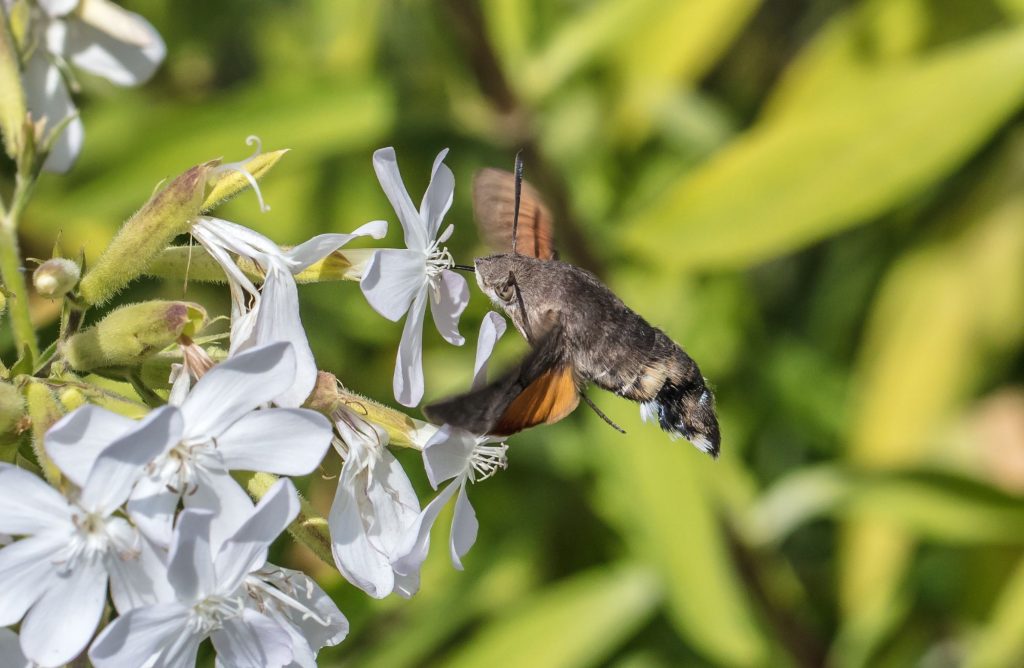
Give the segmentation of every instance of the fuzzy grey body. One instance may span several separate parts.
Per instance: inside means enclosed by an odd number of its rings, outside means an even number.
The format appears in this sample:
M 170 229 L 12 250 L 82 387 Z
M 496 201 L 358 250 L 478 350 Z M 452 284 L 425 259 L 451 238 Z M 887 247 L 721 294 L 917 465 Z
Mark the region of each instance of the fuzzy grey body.
M 544 260 L 517 254 L 498 254 L 475 260 L 476 276 L 481 288 L 512 320 L 516 327 L 535 348 L 553 331 L 560 339 L 555 347 L 562 362 L 573 366 L 577 385 L 581 390 L 589 383 L 641 403 L 641 412 L 645 419 L 656 418 L 664 430 L 687 439 L 703 451 L 717 457 L 720 438 L 712 393 L 706 386 L 697 364 L 665 333 L 651 325 L 626 305 L 593 274 L 576 266 L 555 260 Z

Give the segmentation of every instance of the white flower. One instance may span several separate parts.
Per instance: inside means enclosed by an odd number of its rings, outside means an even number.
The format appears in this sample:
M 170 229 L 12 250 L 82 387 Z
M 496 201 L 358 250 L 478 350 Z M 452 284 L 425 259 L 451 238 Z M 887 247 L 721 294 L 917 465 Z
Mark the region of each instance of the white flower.
M 335 444 L 344 460 L 335 497 L 328 519 L 335 563 L 347 580 L 375 598 L 382 598 L 395 591 L 407 597 L 415 593 L 419 585 L 418 572 L 405 576 L 395 572 L 392 563 L 397 546 L 420 512 L 417 496 L 401 465 L 386 447 L 388 438 L 384 430 L 365 421 L 351 409 L 341 406 L 334 419 L 336 428 L 341 437 Z
M 275 484 L 257 506 L 249 511 L 226 539 L 221 542 L 211 535 L 211 512 L 191 509 L 181 512 L 169 551 L 168 578 L 175 594 L 156 604 L 140 607 L 118 617 L 97 637 L 88 654 L 96 668 L 149 665 L 193 667 L 200 642 L 210 636 L 218 656 L 218 665 L 257 668 L 285 666 L 314 652 L 303 632 L 296 632 L 294 618 L 282 612 L 289 608 L 300 620 L 322 624 L 326 630 L 315 642 L 327 635 L 330 642 L 346 631 L 347 623 L 335 607 L 327 608 L 319 591 L 275 587 L 275 575 L 259 572 L 268 566 L 266 561 L 269 544 L 298 516 L 299 502 L 291 481 L 284 479 Z
M 133 520 L 151 540 L 164 547 L 169 543 L 175 511 L 181 498 L 187 507 L 207 509 L 217 514 L 213 533 L 217 537 L 250 512 L 253 505 L 246 492 L 230 475 L 231 470 L 265 471 L 285 475 L 306 475 L 316 468 L 330 444 L 332 432 L 328 419 L 309 409 L 257 408 L 270 402 L 293 385 L 295 357 L 291 344 L 277 343 L 247 351 L 212 368 L 195 385 L 180 404 L 183 427 L 172 447 L 149 464 L 132 492 L 127 508 Z M 108 435 L 131 421 L 94 406 L 86 406 L 65 418 L 65 424 L 47 434 L 47 448 L 56 462 L 76 484 L 82 477 L 82 466 Z
M 42 48 L 36 48 L 26 65 L 24 79 L 28 107 L 36 118 L 47 117 L 47 127 L 52 128 L 77 112 L 64 77 L 70 76 L 69 63 L 79 69 L 105 78 L 116 85 L 133 86 L 148 80 L 165 57 L 166 47 L 160 36 L 150 23 L 137 14 L 125 10 L 107 0 L 37 0 L 38 9 L 33 12 L 31 19 L 32 41 L 37 41 Z M 44 165 L 47 171 L 65 172 L 72 166 L 80 151 L 84 137 L 82 121 L 76 116 L 61 133 Z M 5 0 L 9 11 L 12 1 Z
M 213 217 L 198 217 L 191 229 L 191 234 L 223 268 L 227 276 L 232 299 L 230 355 L 234 355 L 249 348 L 280 341 L 290 341 L 295 348 L 297 368 L 293 386 L 275 400 L 281 406 L 300 406 L 308 396 L 315 384 L 317 369 L 300 317 L 298 293 L 294 275 L 327 256 L 353 239 L 363 236 L 379 239 L 386 234 L 387 222 L 373 221 L 362 226 L 350 234 L 321 234 L 291 249 L 283 249 L 266 237 L 246 227 Z M 232 259 L 229 252 L 254 261 L 265 275 L 259 290 Z M 252 184 L 264 209 L 258 187 L 249 174 Z M 234 165 L 221 167 L 242 169 Z
M 442 508 L 457 494 L 449 542 L 451 560 L 456 569 L 463 570 L 461 559 L 475 543 L 479 525 L 466 491 L 467 483 L 482 481 L 507 466 L 507 444 L 492 445 L 500 439 L 489 436 L 472 434 L 466 430 L 445 425 L 428 440 L 423 449 L 423 460 L 429 481 L 435 490 L 445 480 L 453 479 L 442 492 L 424 508 L 403 538 L 394 563 L 395 572 L 406 574 L 418 573 L 428 553 L 430 531 Z M 473 386 L 477 389 L 486 382 L 487 362 L 495 344 L 505 331 L 505 321 L 497 313 L 489 312 L 482 323 L 477 348 Z
M 370 305 L 383 316 L 395 322 L 407 313 L 397 359 L 393 385 L 396 399 L 405 406 L 417 406 L 422 398 L 424 386 L 422 366 L 422 329 L 428 301 L 436 327 L 444 339 L 455 345 L 462 345 L 465 341 L 458 331 L 458 321 L 469 300 L 468 284 L 464 278 L 449 269 L 454 263 L 443 243 L 452 235 L 453 225 L 449 225 L 439 236 L 441 223 L 453 200 L 454 178 L 450 169 L 443 162 L 448 149 L 440 152 L 434 161 L 431 178 L 418 210 L 414 207 L 401 178 L 393 148 L 388 147 L 374 152 L 373 163 L 379 180 L 403 227 L 406 249 L 381 249 L 373 255 L 361 280 L 361 287 Z
M 173 406 L 156 409 L 105 448 L 96 456 L 78 495 L 68 499 L 34 475 L 10 465 L 0 464 L 0 531 L 25 537 L 0 550 L 0 625 L 9 625 L 24 617 L 21 627 L 21 646 L 25 655 L 42 666 L 57 666 L 70 661 L 83 650 L 96 629 L 106 603 L 108 580 L 115 605 L 121 612 L 156 599 L 161 593 L 161 582 L 166 586 L 163 566 L 144 538 L 124 519 L 115 515 L 147 463 L 171 448 L 181 435 L 181 412 Z

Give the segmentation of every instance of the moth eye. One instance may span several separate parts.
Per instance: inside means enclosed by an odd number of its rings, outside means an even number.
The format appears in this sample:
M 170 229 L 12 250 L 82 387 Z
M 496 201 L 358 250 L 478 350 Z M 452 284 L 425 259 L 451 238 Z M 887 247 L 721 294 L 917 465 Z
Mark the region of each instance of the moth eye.
M 510 283 L 506 283 L 498 288 L 497 287 L 496 293 L 499 298 L 500 299 L 505 302 L 511 302 L 514 295 L 514 286 Z

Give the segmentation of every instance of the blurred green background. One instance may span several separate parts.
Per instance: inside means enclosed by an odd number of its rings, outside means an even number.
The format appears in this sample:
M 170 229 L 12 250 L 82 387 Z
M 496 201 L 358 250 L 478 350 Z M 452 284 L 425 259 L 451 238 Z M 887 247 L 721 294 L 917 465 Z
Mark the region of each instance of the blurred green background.
M 447 520 L 439 520 L 420 593 L 412 600 L 372 601 L 298 547 L 287 547 L 277 560 L 313 570 L 353 623 L 349 639 L 321 653 L 321 665 L 435 666 L 1024 666 L 1024 3 L 1020 0 L 516 0 L 358 1 L 140 0 L 122 3 L 149 18 L 168 42 L 169 56 L 153 83 L 127 91 L 83 75 L 84 152 L 70 175 L 45 177 L 26 215 L 23 238 L 26 256 L 47 257 L 56 235 L 94 260 L 117 228 L 162 180 L 210 157 L 242 158 L 246 134 L 259 134 L 265 147 L 294 149 L 263 184 L 270 214 L 244 196 L 218 213 L 288 244 L 383 217 L 393 222 L 388 245 L 400 245 L 401 232 L 370 166 L 373 149 L 394 144 L 413 199 L 423 192 L 434 155 L 445 146 L 457 180 L 451 247 L 459 263 L 486 252 L 476 238 L 469 199 L 472 174 L 482 166 L 510 167 L 516 149 L 525 148 L 527 178 L 548 194 L 564 259 L 597 271 L 628 304 L 685 346 L 716 389 L 723 428 L 722 458 L 717 463 L 640 421 L 636 405 L 601 392 L 590 395 L 629 435 L 618 435 L 584 407 L 562 423 L 513 438 L 509 469 L 469 491 L 482 524 L 461 574 L 447 561 Z M 353 282 L 302 287 L 303 317 L 320 365 L 370 397 L 391 401 L 391 375 L 401 327 L 374 314 Z M 461 327 L 470 345 L 454 349 L 426 328 L 427 400 L 469 385 L 477 326 L 489 303 L 475 288 Z M 305 485 L 315 505 L 327 513 L 339 463 L 333 455 Z M 228 291 L 192 283 L 186 295 L 226 314 Z M 181 296 L 186 286 L 141 282 L 128 297 Z M 430 494 L 416 452 L 399 453 L 425 502 Z M 524 350 L 512 331 L 499 346 L 506 363 Z M 52 317 L 52 306 L 40 302 L 37 317 Z

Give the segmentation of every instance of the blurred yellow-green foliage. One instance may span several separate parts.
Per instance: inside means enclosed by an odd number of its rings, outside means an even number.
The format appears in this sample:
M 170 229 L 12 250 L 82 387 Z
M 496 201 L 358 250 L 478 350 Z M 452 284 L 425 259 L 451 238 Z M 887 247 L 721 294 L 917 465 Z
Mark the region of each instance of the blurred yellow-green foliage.
M 412 600 L 372 601 L 297 547 L 280 558 L 313 570 L 353 623 L 349 639 L 321 654 L 322 665 L 399 666 L 1024 666 L 1024 3 L 1019 0 L 292 0 L 134 0 L 123 4 L 149 17 L 168 43 L 169 57 L 153 82 L 129 91 L 83 76 L 84 152 L 70 175 L 45 177 L 24 218 L 25 255 L 46 258 L 57 234 L 92 260 L 160 181 L 210 157 L 241 158 L 248 133 L 292 151 L 265 181 L 267 215 L 247 195 L 219 212 L 285 243 L 387 217 L 394 246 L 401 234 L 370 166 L 373 149 L 394 144 L 413 197 L 420 196 L 436 151 L 447 146 L 457 181 L 451 246 L 458 262 L 482 253 L 471 219 L 470 178 L 482 166 L 508 167 L 522 146 L 528 177 L 551 199 L 563 257 L 598 272 L 626 302 L 685 346 L 716 388 L 724 438 L 718 463 L 640 421 L 636 405 L 604 393 L 591 395 L 629 434 L 619 435 L 584 408 L 563 422 L 512 439 L 509 470 L 470 490 L 482 531 L 460 574 L 447 561 L 447 524 L 439 521 L 421 592 Z M 303 315 L 319 364 L 367 395 L 387 401 L 400 327 L 372 313 L 354 283 L 302 287 Z M 469 384 L 476 328 L 489 305 L 476 289 L 461 328 L 471 345 L 456 349 L 427 333 L 427 399 L 436 398 Z M 303 482 L 314 504 L 327 513 L 339 463 L 332 454 L 320 475 Z M 185 296 L 226 313 L 227 290 L 191 284 Z M 130 297 L 181 297 L 186 285 L 138 283 Z M 430 494 L 415 452 L 401 455 L 424 500 Z M 510 334 L 499 347 L 506 362 L 524 349 Z M 54 307 L 40 299 L 36 315 L 53 319 Z

